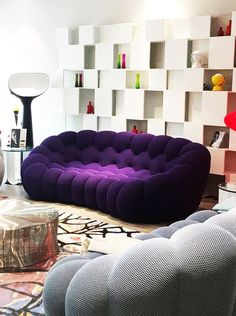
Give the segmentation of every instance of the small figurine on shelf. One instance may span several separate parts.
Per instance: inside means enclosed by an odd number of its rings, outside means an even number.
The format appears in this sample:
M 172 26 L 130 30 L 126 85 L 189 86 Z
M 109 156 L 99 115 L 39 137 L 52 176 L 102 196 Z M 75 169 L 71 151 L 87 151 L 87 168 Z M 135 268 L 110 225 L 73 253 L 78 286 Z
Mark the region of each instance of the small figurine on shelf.
M 203 53 L 199 51 L 193 51 L 191 55 L 192 68 L 200 68 L 204 66 L 205 58 Z
M 204 83 L 203 86 L 203 90 L 206 91 L 211 91 L 212 89 L 211 85 L 210 85 L 206 83 Z
M 126 54 L 123 53 L 122 56 L 122 68 L 126 68 Z
M 117 67 L 118 69 L 121 68 L 121 54 L 117 54 Z
M 13 113 L 14 111 L 14 115 L 16 127 L 18 125 L 18 121 L 19 109 L 18 107 L 15 107 Z
M 138 89 L 140 89 L 140 74 L 138 73 L 137 72 L 136 77 L 135 88 Z
M 93 106 L 91 101 L 89 101 L 89 104 L 87 106 L 87 114 L 94 114 L 94 106 Z
M 217 33 L 218 36 L 224 36 L 224 32 L 222 28 L 223 27 L 220 27 Z
M 214 91 L 221 91 L 225 90 L 223 88 L 225 82 L 225 78 L 222 74 L 218 73 L 212 76 L 213 89 L 212 87 L 213 92 Z
M 136 129 L 136 125 L 134 125 L 131 131 L 133 133 L 138 134 L 139 132 L 137 128 Z
M 229 36 L 231 35 L 231 30 L 232 20 L 229 20 L 227 25 L 226 28 L 226 35 Z

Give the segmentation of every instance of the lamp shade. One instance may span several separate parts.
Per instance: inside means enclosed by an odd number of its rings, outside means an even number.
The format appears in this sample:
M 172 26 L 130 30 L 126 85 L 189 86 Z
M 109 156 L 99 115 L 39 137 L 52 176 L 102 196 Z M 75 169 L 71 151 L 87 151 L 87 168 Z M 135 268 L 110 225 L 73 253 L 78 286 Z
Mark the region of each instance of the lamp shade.
M 236 112 L 231 112 L 229 113 L 225 116 L 224 121 L 226 125 L 226 126 L 235 131 L 236 131 Z

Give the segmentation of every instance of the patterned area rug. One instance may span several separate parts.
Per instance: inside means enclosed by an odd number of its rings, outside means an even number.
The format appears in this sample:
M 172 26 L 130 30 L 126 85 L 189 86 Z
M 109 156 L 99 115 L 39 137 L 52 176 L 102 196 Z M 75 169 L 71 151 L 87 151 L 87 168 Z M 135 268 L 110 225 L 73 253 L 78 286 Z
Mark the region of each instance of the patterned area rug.
M 81 238 L 85 237 L 96 238 L 105 238 L 111 234 L 118 234 L 130 237 L 134 236 L 138 231 L 131 230 L 126 228 L 105 223 L 98 220 L 93 220 L 89 218 L 82 217 L 64 212 L 60 214 L 59 220 L 58 241 L 60 248 L 60 252 L 56 257 L 52 258 L 46 262 L 34 266 L 24 272 L 8 273 L 0 273 L 0 315 L 9 315 L 26 316 L 33 315 L 37 316 L 44 315 L 44 311 L 42 303 L 42 292 L 45 279 L 48 271 L 53 263 L 66 256 L 76 253 L 80 253 Z

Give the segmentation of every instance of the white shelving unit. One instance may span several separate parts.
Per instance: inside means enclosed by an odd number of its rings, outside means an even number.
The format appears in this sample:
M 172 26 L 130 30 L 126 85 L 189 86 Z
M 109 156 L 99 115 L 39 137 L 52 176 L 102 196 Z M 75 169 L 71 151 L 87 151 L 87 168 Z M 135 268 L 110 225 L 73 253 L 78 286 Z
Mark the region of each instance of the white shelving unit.
M 227 181 L 236 176 L 236 132 L 231 131 L 224 125 L 224 116 L 231 111 L 236 111 L 236 72 L 235 65 L 236 11 L 221 17 L 212 17 L 208 15 L 189 18 L 168 20 L 162 19 L 151 20 L 138 25 L 128 23 L 109 25 L 84 25 L 77 28 L 66 28 L 58 29 L 56 33 L 56 43 L 59 48 L 59 62 L 63 77 L 63 97 L 64 111 L 67 115 L 67 125 L 76 130 L 85 129 L 101 130 L 110 129 L 116 131 L 132 130 L 135 124 L 139 131 L 157 134 L 165 134 L 177 137 L 181 136 L 203 144 L 209 146 L 215 131 L 224 131 L 226 135 L 222 148 L 214 148 L 208 147 L 212 157 L 211 173 L 217 175 L 224 175 Z M 204 91 L 203 87 L 204 83 L 212 86 L 211 77 L 217 73 L 223 73 L 225 80 L 224 91 Z M 205 55 L 205 65 L 201 68 L 191 68 L 191 51 L 200 50 Z M 231 36 L 217 36 L 220 25 L 224 30 L 230 18 L 232 22 Z M 83 87 L 75 88 L 75 74 L 81 74 L 83 79 Z M 89 100 L 94 106 L 96 114 L 86 114 Z M 140 88 L 136 89 L 136 77 L 138 73 L 140 77 Z M 125 67 L 122 69 L 122 54 L 125 54 Z M 117 64 L 119 54 L 121 58 L 121 65 Z

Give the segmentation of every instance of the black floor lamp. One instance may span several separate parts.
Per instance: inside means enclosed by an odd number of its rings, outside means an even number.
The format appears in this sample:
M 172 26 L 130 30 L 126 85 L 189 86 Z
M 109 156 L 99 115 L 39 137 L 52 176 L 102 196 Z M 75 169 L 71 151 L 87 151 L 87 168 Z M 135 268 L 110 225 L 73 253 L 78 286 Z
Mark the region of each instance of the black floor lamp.
M 23 117 L 22 128 L 25 128 L 27 130 L 26 141 L 26 148 L 33 148 L 33 129 L 32 125 L 31 104 L 33 99 L 43 94 L 48 88 L 50 83 L 50 79 L 46 73 L 15 73 L 10 76 L 8 83 L 9 88 L 11 93 L 20 99 L 23 105 Z

